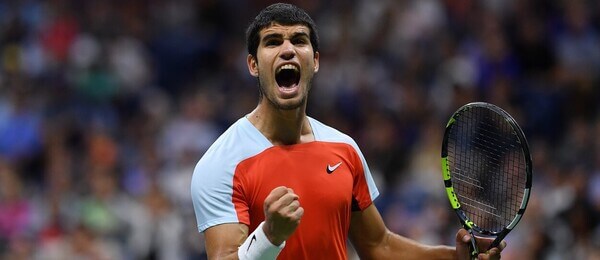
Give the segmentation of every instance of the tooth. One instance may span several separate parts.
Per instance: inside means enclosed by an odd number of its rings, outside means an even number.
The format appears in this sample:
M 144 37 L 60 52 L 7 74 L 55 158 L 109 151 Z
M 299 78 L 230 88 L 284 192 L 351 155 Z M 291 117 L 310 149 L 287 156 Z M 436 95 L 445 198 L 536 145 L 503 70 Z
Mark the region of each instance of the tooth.
M 279 72 L 284 69 L 290 69 L 296 71 L 300 70 L 294 65 L 292 64 L 286 64 L 282 66 L 276 71 Z

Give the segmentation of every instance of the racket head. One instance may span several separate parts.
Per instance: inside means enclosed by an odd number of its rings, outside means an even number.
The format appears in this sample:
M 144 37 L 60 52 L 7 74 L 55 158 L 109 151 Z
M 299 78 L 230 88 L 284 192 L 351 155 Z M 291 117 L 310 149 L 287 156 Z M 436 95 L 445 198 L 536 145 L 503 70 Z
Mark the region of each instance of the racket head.
M 521 128 L 510 114 L 493 104 L 482 102 L 475 102 L 464 105 L 453 114 L 447 123 L 443 139 L 441 156 L 443 177 L 446 191 L 450 204 L 457 214 L 464 227 L 471 232 L 486 236 L 497 236 L 491 247 L 497 246 L 500 241 L 515 227 L 522 217 L 527 206 L 531 189 L 532 179 L 532 163 L 528 144 Z

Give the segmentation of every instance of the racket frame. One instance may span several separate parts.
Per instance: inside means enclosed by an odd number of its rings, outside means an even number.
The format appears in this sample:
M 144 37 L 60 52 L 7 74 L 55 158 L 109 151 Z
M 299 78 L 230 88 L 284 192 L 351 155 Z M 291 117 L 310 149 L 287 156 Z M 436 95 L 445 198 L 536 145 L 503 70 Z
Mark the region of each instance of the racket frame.
M 506 236 L 516 226 L 523 216 L 529 200 L 532 183 L 532 161 L 527 140 L 521 128 L 513 117 L 507 112 L 495 105 L 484 102 L 473 102 L 460 107 L 450 118 L 445 129 L 442 145 L 441 160 L 443 177 L 446 193 L 451 206 L 459 218 L 462 225 L 471 234 L 471 256 L 476 258 L 479 253 L 475 238 L 475 234 L 495 238 L 488 250 L 499 245 L 499 244 Z M 524 194 L 518 211 L 510 223 L 498 232 L 483 229 L 467 217 L 461 206 L 452 184 L 452 175 L 448 160 L 448 139 L 450 131 L 457 119 L 465 111 L 475 107 L 481 107 L 486 108 L 500 115 L 509 123 L 516 134 L 518 139 L 521 144 L 522 151 L 525 158 L 526 170 L 526 180 Z

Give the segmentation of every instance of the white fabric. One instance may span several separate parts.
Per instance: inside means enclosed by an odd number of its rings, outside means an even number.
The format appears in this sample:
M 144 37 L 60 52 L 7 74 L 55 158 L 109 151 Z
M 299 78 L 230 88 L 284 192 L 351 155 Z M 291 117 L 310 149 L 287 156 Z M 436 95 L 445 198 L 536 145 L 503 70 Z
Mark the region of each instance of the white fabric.
M 243 244 L 239 247 L 238 252 L 238 258 L 241 260 L 268 260 L 275 259 L 281 251 L 285 246 L 285 240 L 281 245 L 277 246 L 273 245 L 268 239 L 265 234 L 263 230 L 263 226 L 265 222 L 263 221 L 255 230 L 254 232 L 250 234 Z

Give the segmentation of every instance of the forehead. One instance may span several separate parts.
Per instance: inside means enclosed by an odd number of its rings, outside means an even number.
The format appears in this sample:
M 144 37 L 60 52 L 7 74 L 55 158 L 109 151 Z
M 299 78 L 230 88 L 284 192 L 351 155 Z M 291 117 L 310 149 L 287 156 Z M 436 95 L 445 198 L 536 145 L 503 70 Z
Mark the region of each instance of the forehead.
M 261 39 L 262 38 L 267 35 L 276 34 L 284 36 L 289 36 L 300 33 L 303 33 L 309 36 L 310 32 L 310 28 L 302 24 L 290 25 L 282 25 L 278 23 L 272 23 L 272 24 L 262 29 L 261 30 L 259 34 Z

